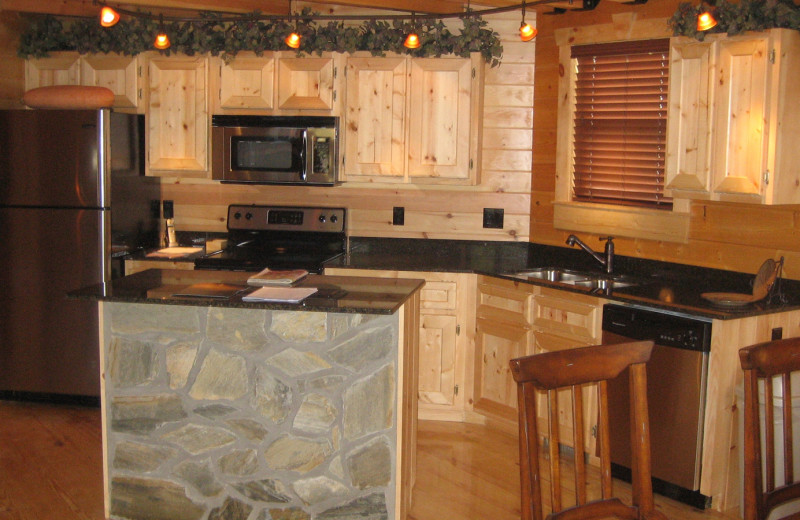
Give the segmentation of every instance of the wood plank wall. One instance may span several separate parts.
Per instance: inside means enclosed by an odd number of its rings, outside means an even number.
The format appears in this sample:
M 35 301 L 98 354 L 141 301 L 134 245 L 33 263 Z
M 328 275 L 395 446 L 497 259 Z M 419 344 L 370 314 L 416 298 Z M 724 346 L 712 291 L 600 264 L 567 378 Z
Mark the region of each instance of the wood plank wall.
M 624 255 L 755 273 L 765 258 L 785 257 L 785 276 L 800 280 L 800 206 L 768 206 L 697 201 L 691 204 L 689 242 L 684 244 L 651 240 L 617 239 L 617 252 Z M 603 0 L 594 11 L 566 14 L 556 16 L 543 14 L 552 10 L 541 6 L 537 14 L 536 80 L 534 86 L 534 143 L 530 234 L 532 242 L 560 245 L 564 244 L 568 231 L 554 229 L 552 200 L 555 187 L 555 149 L 557 93 L 559 74 L 557 49 L 554 38 L 554 29 L 611 23 L 613 13 L 634 12 L 638 18 L 670 18 L 679 4 L 680 0 L 651 0 L 643 5 L 625 5 Z M 597 240 L 587 235 L 590 245 Z
M 18 13 L 5 11 L 0 11 L 0 108 L 19 108 L 24 90 L 24 61 L 16 56 L 19 36 L 23 26 L 23 22 Z

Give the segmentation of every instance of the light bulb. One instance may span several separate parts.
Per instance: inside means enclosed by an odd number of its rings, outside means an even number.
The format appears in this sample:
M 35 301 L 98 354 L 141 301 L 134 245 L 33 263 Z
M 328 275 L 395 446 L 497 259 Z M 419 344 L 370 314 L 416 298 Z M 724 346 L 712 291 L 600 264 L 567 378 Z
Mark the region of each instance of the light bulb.
M 156 49 L 163 50 L 169 48 L 171 44 L 169 38 L 165 32 L 160 32 L 156 37 L 153 45 Z
M 301 40 L 301 36 L 295 32 L 293 32 L 287 36 L 284 41 L 288 47 L 295 49 L 299 48 Z
M 537 29 L 532 27 L 531 25 L 526 23 L 522 21 L 519 29 L 521 41 L 526 42 L 532 40 L 538 33 Z
M 420 44 L 419 38 L 417 34 L 412 32 L 407 37 L 404 43 L 405 48 L 414 49 L 419 48 Z
M 116 24 L 120 20 L 120 16 L 115 10 L 108 6 L 104 6 L 101 10 L 100 15 L 100 25 L 103 27 L 111 27 Z

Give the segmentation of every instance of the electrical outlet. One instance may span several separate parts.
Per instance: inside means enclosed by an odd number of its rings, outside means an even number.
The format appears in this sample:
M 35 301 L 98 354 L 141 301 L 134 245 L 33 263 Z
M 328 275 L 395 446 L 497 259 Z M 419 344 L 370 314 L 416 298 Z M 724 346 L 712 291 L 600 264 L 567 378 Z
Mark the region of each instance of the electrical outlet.
M 504 221 L 504 210 L 500 208 L 484 208 L 483 213 L 483 228 L 489 228 L 502 229 Z
M 400 226 L 404 225 L 404 207 L 393 207 L 393 215 L 392 224 L 396 226 Z
M 771 340 L 777 340 L 782 339 L 783 335 L 783 331 L 782 327 L 776 327 L 772 329 L 771 334 Z
M 174 218 L 174 205 L 172 200 L 163 200 L 162 206 L 163 210 L 163 219 L 169 219 Z

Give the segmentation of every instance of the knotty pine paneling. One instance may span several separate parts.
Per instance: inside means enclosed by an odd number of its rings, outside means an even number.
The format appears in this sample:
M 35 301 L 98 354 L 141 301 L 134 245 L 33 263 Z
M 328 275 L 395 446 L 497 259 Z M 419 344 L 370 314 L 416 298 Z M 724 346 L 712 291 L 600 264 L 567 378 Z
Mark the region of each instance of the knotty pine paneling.
M 689 241 L 683 244 L 653 240 L 615 239 L 618 254 L 755 273 L 765 258 L 785 257 L 785 276 L 800 280 L 800 206 L 767 206 L 696 201 L 691 203 Z M 553 228 L 552 201 L 555 182 L 555 140 L 558 101 L 557 88 L 560 73 L 557 64 L 558 50 L 555 44 L 554 31 L 559 28 L 576 27 L 585 32 L 590 25 L 611 23 L 613 13 L 632 13 L 639 20 L 653 19 L 653 26 L 660 25 L 659 19 L 669 19 L 678 7 L 680 0 L 664 0 L 641 5 L 624 5 L 613 2 L 600 2 L 592 12 L 568 12 L 560 16 L 542 15 L 549 10 L 545 5 L 537 9 L 538 32 L 536 51 L 536 80 L 534 84 L 534 125 L 533 168 L 530 235 L 533 242 L 563 245 L 569 232 Z M 639 38 L 647 35 L 620 35 L 629 38 Z M 587 236 L 590 244 L 594 238 Z
M 19 13 L 14 12 L 0 11 L 0 108 L 20 108 L 22 96 L 24 92 L 24 60 L 17 57 L 16 52 L 19 35 L 22 29 L 22 24 Z

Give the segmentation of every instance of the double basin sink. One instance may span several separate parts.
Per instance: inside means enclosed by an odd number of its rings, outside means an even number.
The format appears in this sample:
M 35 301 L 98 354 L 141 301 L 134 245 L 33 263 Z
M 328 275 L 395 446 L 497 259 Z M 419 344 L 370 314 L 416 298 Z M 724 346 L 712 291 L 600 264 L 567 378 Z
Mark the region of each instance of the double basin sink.
M 623 275 L 616 275 L 592 272 L 578 271 L 567 269 L 551 267 L 542 267 L 517 272 L 510 274 L 512 276 L 524 279 L 536 279 L 546 281 L 559 283 L 587 289 L 591 291 L 610 291 L 616 288 L 628 287 L 637 285 L 641 282 L 635 278 Z

